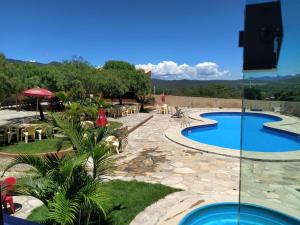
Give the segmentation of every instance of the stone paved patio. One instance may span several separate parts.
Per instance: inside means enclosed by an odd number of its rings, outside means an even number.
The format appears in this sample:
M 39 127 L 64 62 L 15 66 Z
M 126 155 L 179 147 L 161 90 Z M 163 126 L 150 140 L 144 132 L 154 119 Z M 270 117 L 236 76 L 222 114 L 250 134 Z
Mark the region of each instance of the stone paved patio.
M 191 210 L 205 204 L 223 201 L 238 201 L 239 169 L 240 166 L 239 159 L 224 156 L 205 153 L 187 148 L 174 143 L 165 137 L 164 132 L 171 126 L 184 126 L 189 123 L 188 119 L 173 119 L 168 115 L 162 115 L 153 113 L 154 117 L 129 135 L 129 143 L 125 151 L 118 156 L 118 169 L 112 179 L 136 180 L 154 183 L 160 183 L 184 190 L 170 195 L 147 208 L 142 212 L 132 221 L 131 225 L 175 225 Z M 286 212 L 299 217 L 300 207 L 299 208 L 300 193 L 299 189 L 300 179 L 298 172 L 300 168 L 300 162 L 286 163 L 262 162 L 258 161 L 244 160 L 243 165 L 242 200 L 258 203 L 282 210 Z M 39 205 L 39 202 L 30 198 L 21 197 L 15 201 L 21 203 L 23 207 L 16 215 L 20 217 L 25 218 L 33 207 Z M 186 116 L 201 109 L 185 109 Z M 20 167 L 15 171 L 11 171 L 11 174 L 20 174 L 25 168 Z M 0 170 L 7 161 L 7 159 L 0 159 Z M 123 123 L 133 123 L 134 118 L 128 119 Z M 217 109 L 202 109 L 202 111 L 213 111 Z
M 183 147 L 172 142 L 165 137 L 164 131 L 173 125 L 183 124 L 182 119 L 171 119 L 169 115 L 164 115 L 154 114 L 154 118 L 129 135 L 129 144 L 125 152 L 120 155 L 119 168 L 114 179 L 122 179 L 129 180 L 134 179 L 147 182 L 159 183 L 173 187 L 183 189 L 184 191 L 175 193 L 149 207 L 132 221 L 131 225 L 152 224 L 177 224 L 182 217 L 189 211 L 203 203 L 218 201 L 238 201 L 238 195 L 239 159 L 232 158 L 203 153 Z M 189 112 L 193 110 L 189 109 Z
M 35 117 L 36 113 L 37 112 L 29 111 L 25 111 L 7 110 L 0 110 L 0 126 L 4 125 L 9 123 L 16 122 L 23 119 Z
M 136 126 L 141 122 L 148 118 L 151 115 L 148 113 L 138 113 L 134 114 L 129 114 L 129 116 L 126 116 L 117 118 L 113 118 L 109 117 L 108 120 L 120 122 L 124 124 L 124 126 L 126 126 L 130 129 Z

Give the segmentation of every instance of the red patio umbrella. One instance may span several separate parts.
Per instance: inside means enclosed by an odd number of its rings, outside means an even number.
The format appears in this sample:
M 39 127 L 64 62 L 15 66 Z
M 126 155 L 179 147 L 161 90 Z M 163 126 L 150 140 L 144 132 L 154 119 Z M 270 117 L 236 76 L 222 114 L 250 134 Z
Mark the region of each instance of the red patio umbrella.
M 108 122 L 106 116 L 105 111 L 102 107 L 99 109 L 98 118 L 96 121 L 96 126 L 101 127 L 107 126 L 106 125 Z
M 33 88 L 26 90 L 21 93 L 26 96 L 37 97 L 37 104 L 36 113 L 40 108 L 40 112 L 41 120 L 45 119 L 43 114 L 42 109 L 43 108 L 39 107 L 39 98 L 42 97 L 52 97 L 53 95 L 54 94 L 50 91 L 46 89 L 42 88 Z
M 33 88 L 23 91 L 23 93 L 25 96 L 40 97 L 49 97 L 53 96 L 53 93 L 50 91 L 46 89 L 42 88 Z

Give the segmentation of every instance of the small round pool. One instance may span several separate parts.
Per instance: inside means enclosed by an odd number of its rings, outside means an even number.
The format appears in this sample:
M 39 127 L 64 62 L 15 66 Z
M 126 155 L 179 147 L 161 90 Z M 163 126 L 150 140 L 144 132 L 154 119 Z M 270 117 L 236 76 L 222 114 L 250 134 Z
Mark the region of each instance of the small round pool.
M 249 204 L 241 204 L 239 209 L 239 203 L 218 203 L 201 207 L 187 214 L 179 224 L 180 225 L 300 225 L 300 220 L 279 212 L 275 211 L 271 209 L 255 205 Z
M 280 121 L 280 117 L 259 113 L 250 113 L 228 112 L 215 112 L 213 113 L 207 113 L 201 114 L 201 117 L 217 121 L 217 123 L 212 125 L 207 125 L 187 128 L 182 131 L 182 135 L 195 141 L 211 145 L 238 150 L 241 148 L 241 123 L 243 117 L 243 138 L 242 149 L 247 151 L 266 152 L 283 152 L 300 150 L 300 136 L 296 134 L 270 128 L 263 125 L 266 123 Z

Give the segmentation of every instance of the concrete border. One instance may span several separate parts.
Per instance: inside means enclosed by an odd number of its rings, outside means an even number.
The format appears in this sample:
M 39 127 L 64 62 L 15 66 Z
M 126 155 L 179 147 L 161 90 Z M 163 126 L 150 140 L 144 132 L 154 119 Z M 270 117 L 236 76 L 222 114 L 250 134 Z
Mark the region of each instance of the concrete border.
M 154 115 L 151 115 L 144 120 L 140 122 L 140 123 L 128 130 L 128 134 L 131 133 L 141 126 L 147 122 L 154 117 L 152 116 Z
M 178 125 L 169 128 L 165 132 L 165 136 L 170 140 L 176 143 L 184 146 L 190 148 L 204 152 L 237 158 L 240 158 L 241 154 L 241 151 L 217 146 L 210 145 L 202 143 L 195 141 L 183 136 L 181 133 L 187 127 L 182 127 Z M 279 152 L 266 153 L 266 152 L 243 151 L 242 154 L 242 158 L 247 159 L 262 161 L 300 161 L 300 149 L 299 151 Z M 260 112 L 257 114 L 263 114 L 280 117 L 282 120 L 277 122 L 273 122 L 264 124 L 267 128 L 279 130 L 281 131 L 300 135 L 300 131 L 296 131 L 288 127 L 284 127 L 284 125 L 289 124 L 298 123 L 300 120 L 296 118 L 281 115 L 270 112 Z M 201 117 L 200 115 L 207 112 L 198 112 L 188 115 L 193 120 L 189 127 L 210 126 L 214 126 L 218 122 L 213 120 L 212 120 Z M 214 111 L 216 112 L 240 112 L 240 110 L 234 109 L 230 110 Z M 211 111 L 206 113 L 213 113 Z
M 70 148 L 58 151 L 56 151 L 41 153 L 30 154 L 28 155 L 44 156 L 48 155 L 49 154 L 56 154 L 60 156 L 64 156 L 62 155 L 73 153 L 74 151 L 72 147 L 70 147 Z M 0 152 L 0 157 L 8 157 L 15 158 L 20 155 L 27 155 L 23 153 L 14 153 Z

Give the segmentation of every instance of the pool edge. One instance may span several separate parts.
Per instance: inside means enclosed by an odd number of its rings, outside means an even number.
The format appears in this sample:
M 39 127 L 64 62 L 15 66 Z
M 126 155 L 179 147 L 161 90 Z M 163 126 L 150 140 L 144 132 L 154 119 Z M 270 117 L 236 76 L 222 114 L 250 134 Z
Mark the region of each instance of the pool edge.
M 165 137 L 175 143 L 192 149 L 207 153 L 210 153 L 230 157 L 236 158 L 240 158 L 241 152 L 240 150 L 225 148 L 221 147 L 198 142 L 188 138 L 182 135 L 182 131 L 187 128 L 177 125 L 168 128 L 165 132 Z M 281 152 L 259 152 L 243 151 L 242 159 L 247 159 L 259 161 L 280 161 L 287 162 L 296 161 L 300 161 L 300 149 L 295 151 Z M 204 118 L 198 115 L 206 113 L 235 112 L 242 112 L 239 110 L 232 109 L 229 111 L 221 111 L 199 112 L 193 113 L 189 115 L 189 118 L 192 119 L 192 123 L 188 126 L 191 127 L 203 126 L 207 125 L 211 126 L 217 123 L 217 121 L 212 120 Z M 271 128 L 269 129 L 279 129 L 274 127 L 274 123 L 285 123 L 288 117 L 275 114 L 270 112 L 260 113 L 255 114 L 262 114 L 279 117 L 282 121 L 270 122 L 263 125 Z M 286 132 L 285 130 L 281 129 L 281 130 Z

